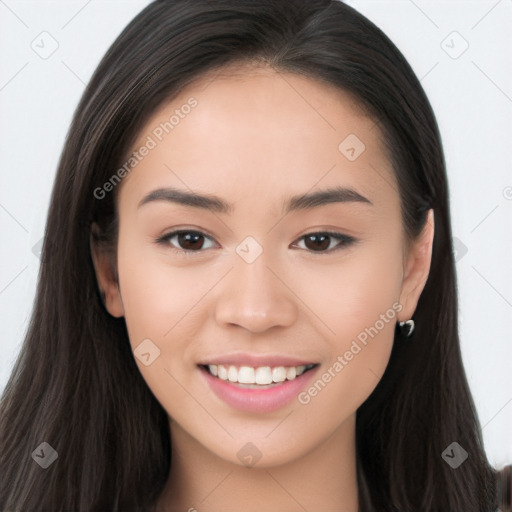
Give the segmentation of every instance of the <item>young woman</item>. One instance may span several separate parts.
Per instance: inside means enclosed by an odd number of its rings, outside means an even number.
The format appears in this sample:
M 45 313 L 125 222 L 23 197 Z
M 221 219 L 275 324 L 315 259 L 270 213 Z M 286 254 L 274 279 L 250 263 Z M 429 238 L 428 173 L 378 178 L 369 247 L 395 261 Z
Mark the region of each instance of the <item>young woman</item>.
M 421 85 L 401 53 L 378 28 L 347 5 L 333 0 L 177 0 L 152 2 L 118 37 L 99 65 L 78 106 L 59 165 L 48 218 L 35 306 L 27 336 L 1 401 L 0 509 L 7 511 L 315 511 L 493 512 L 510 502 L 509 475 L 490 466 L 483 448 L 480 428 L 461 359 L 457 323 L 456 275 L 452 248 L 448 189 L 442 146 L 435 118 Z

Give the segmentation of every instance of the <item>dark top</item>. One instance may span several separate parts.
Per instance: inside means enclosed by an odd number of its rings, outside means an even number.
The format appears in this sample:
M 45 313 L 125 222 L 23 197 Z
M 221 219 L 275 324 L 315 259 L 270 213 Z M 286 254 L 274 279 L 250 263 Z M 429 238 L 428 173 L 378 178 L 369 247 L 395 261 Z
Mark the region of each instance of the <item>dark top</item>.
M 499 508 L 497 512 L 512 512 L 512 465 L 508 465 L 501 469 L 498 481 L 498 498 Z

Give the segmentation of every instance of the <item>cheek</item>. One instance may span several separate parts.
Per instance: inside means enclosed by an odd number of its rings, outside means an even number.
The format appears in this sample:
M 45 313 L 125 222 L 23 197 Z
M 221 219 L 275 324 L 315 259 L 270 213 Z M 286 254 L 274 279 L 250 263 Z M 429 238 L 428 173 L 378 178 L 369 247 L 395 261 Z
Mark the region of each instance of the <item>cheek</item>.
M 330 339 L 341 341 L 354 338 L 366 328 L 373 326 L 383 314 L 387 316 L 387 324 L 395 324 L 402 279 L 402 271 L 400 247 L 397 243 L 368 243 L 366 247 L 356 250 L 337 261 L 304 264 L 298 273 L 300 277 L 295 280 L 294 291 L 319 318 L 323 333 Z M 393 303 L 397 304 L 393 310 Z
M 134 351 L 144 339 L 149 339 L 160 349 L 160 357 L 155 361 L 155 365 L 175 371 L 175 366 L 195 366 L 193 354 L 194 347 L 193 340 L 198 338 L 197 334 L 206 321 L 204 305 L 207 301 L 203 298 L 219 277 L 211 265 L 176 264 L 178 260 L 173 256 L 173 266 L 166 261 L 165 251 L 151 246 L 133 242 L 127 235 L 125 240 L 120 232 L 118 252 L 119 278 L 124 310 L 124 315 L 131 346 Z M 137 362 L 142 373 L 145 377 L 149 368 Z
M 199 298 L 201 280 L 196 280 L 194 270 L 172 266 L 166 264 L 164 250 L 157 247 L 156 243 L 141 240 L 130 234 L 121 232 L 119 237 L 118 254 L 118 264 L 120 285 L 127 326 L 130 333 L 146 336 L 153 336 L 160 338 L 171 329 L 177 320 L 178 315 L 195 297 Z
M 376 387 L 386 368 L 392 348 L 398 313 L 402 308 L 398 301 L 402 275 L 399 245 L 383 244 L 374 250 L 358 251 L 357 256 L 345 259 L 342 264 L 330 266 L 315 272 L 315 286 L 306 288 L 306 279 L 302 283 L 303 288 L 298 293 L 321 320 L 319 324 L 324 334 L 324 351 L 328 357 L 313 389 L 304 397 L 304 401 L 316 401 L 320 407 L 334 407 L 340 416 L 357 409 Z
M 307 413 L 306 418 L 318 418 L 325 415 L 325 411 L 329 411 L 329 419 L 325 421 L 334 428 L 356 412 L 375 389 L 386 369 L 393 345 L 397 313 L 400 309 L 400 305 L 385 294 L 380 296 L 371 294 L 366 297 L 364 310 L 357 305 L 352 308 L 345 303 L 342 314 L 332 310 L 332 316 L 328 318 L 335 332 L 326 341 L 325 353 L 328 353 L 311 384 L 298 398 L 299 403 L 303 405 Z M 348 294 L 342 299 L 348 301 L 356 296 Z M 364 299 L 364 293 L 360 292 L 359 298 Z
M 195 363 L 192 353 L 195 347 L 191 340 L 197 339 L 197 332 L 204 323 L 200 301 L 212 284 L 211 270 L 200 267 L 171 266 L 165 263 L 165 256 L 159 251 L 149 247 L 142 247 L 123 239 L 120 234 L 118 252 L 118 265 L 120 286 L 124 309 L 124 315 L 131 347 L 134 352 L 135 361 L 144 380 L 152 392 L 166 410 L 175 412 L 176 403 L 180 404 L 183 414 L 190 408 L 190 414 L 195 415 L 194 403 L 186 391 L 190 386 L 191 370 L 195 370 Z M 145 364 L 142 354 L 150 352 L 149 365 Z

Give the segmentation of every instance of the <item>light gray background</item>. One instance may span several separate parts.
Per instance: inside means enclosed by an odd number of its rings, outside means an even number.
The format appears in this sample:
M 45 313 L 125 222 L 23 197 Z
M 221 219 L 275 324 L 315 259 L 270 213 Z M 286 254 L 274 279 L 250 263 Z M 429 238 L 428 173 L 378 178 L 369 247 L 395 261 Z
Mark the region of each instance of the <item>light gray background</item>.
M 403 52 L 422 82 L 437 116 L 444 144 L 450 185 L 452 220 L 456 249 L 460 304 L 460 321 L 463 357 L 482 426 L 485 445 L 491 463 L 498 467 L 512 462 L 512 390 L 510 385 L 512 314 L 512 174 L 511 170 L 512 124 L 512 0 L 446 1 L 416 0 L 357 0 L 348 2 L 377 24 Z M 33 303 L 39 265 L 37 246 L 42 237 L 56 167 L 72 115 L 86 84 L 106 50 L 129 21 L 149 2 L 145 1 L 84 0 L 44 1 L 0 0 L 0 144 L 1 150 L 0 185 L 0 391 L 4 388 L 28 324 Z

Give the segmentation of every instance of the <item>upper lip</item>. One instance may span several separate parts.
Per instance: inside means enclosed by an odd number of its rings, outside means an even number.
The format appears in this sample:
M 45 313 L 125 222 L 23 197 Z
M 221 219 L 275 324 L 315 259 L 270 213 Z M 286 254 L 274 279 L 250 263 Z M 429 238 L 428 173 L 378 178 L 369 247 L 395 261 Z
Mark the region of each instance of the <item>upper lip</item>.
M 258 367 L 271 366 L 269 367 L 284 366 L 288 367 L 297 366 L 312 364 L 317 364 L 310 360 L 302 359 L 283 355 L 263 354 L 233 353 L 217 356 L 213 356 L 202 362 L 198 363 L 200 365 L 225 365 Z

